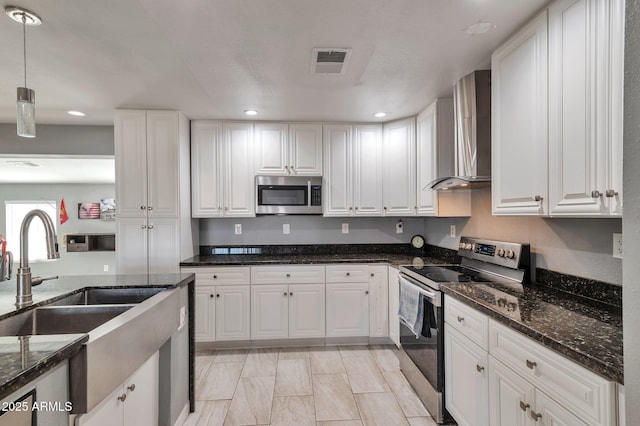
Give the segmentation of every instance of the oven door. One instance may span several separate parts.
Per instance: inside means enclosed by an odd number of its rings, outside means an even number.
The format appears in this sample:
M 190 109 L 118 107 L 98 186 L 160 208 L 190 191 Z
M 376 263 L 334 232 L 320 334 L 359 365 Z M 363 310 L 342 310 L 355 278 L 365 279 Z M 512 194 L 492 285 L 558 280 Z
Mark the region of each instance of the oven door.
M 443 333 L 444 315 L 442 304 L 442 293 L 423 284 L 407 276 L 400 274 L 400 280 L 409 285 L 417 287 L 422 295 L 424 307 L 423 311 L 424 318 L 421 336 L 416 337 L 410 329 L 401 322 L 400 333 L 400 342 L 403 350 L 428 381 L 435 391 L 442 392 L 444 384 L 444 337 Z

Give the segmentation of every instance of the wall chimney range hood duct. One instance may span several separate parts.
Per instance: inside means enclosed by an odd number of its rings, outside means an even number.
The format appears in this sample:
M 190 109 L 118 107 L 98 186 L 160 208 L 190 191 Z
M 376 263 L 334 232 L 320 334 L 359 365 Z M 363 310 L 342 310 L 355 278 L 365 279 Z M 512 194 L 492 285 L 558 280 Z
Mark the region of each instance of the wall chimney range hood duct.
M 454 87 L 455 152 L 454 165 L 454 175 L 442 177 L 430 182 L 427 186 L 434 190 L 468 189 L 486 187 L 490 186 L 491 181 L 491 70 L 474 71 L 458 81 Z

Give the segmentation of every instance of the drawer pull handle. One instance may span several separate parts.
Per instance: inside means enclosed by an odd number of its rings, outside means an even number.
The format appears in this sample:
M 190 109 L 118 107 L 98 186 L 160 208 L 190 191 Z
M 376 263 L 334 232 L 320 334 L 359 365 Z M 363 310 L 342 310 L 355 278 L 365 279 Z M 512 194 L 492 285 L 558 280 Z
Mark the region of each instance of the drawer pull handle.
M 118 395 L 117 399 L 122 402 L 124 402 L 126 400 L 127 396 L 126 394 L 123 394 L 119 396 Z
M 461 323 L 464 321 L 464 317 L 458 316 L 457 317 L 457 321 Z
M 531 416 L 532 419 L 537 422 L 542 416 L 542 414 L 538 413 L 534 412 L 536 411 L 531 410 L 530 412 Z
M 213 279 L 217 279 L 218 278 L 217 275 L 213 275 Z
M 543 199 L 544 198 L 539 195 L 536 195 L 532 198 L 534 198 L 534 201 L 539 202 L 541 202 Z
M 521 409 L 526 412 L 529 407 L 530 409 L 530 405 L 525 403 L 526 402 L 520 401 L 520 403 L 519 404 Z
M 591 197 L 595 199 L 598 198 L 602 197 L 603 194 L 599 191 L 597 190 L 595 190 L 591 192 Z
M 486 369 L 484 367 L 479 365 L 478 363 L 476 366 L 477 372 L 481 373 L 482 372 Z
M 527 358 L 526 363 L 526 364 L 529 369 L 534 369 L 537 365 L 537 363 L 529 360 Z
M 286 276 L 288 278 L 291 276 L 290 273 L 287 273 Z
M 134 389 L 136 388 L 135 384 L 131 384 L 131 385 L 127 387 L 127 390 L 132 392 L 136 390 Z
M 346 272 L 346 276 L 350 276 L 350 272 Z

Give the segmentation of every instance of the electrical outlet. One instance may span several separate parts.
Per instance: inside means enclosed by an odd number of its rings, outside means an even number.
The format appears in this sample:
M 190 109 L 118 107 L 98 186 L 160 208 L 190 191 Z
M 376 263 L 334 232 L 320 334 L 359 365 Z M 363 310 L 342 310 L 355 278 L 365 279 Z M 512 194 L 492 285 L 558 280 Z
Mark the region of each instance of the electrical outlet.
M 106 272 L 110 271 L 109 270 L 109 265 L 107 264 L 106 263 L 103 267 L 103 271 Z
M 400 234 L 403 233 L 403 224 L 402 220 L 399 220 L 396 224 L 396 233 Z
M 67 239 L 68 233 L 63 233 L 62 235 L 61 244 L 60 244 L 62 248 L 66 248 L 67 246 Z
M 242 225 L 240 224 L 235 224 L 235 235 L 241 235 L 242 233 Z
M 613 257 L 616 258 L 622 259 L 623 257 L 623 249 L 622 234 L 620 233 L 614 233 L 613 236 Z
M 283 234 L 288 235 L 286 234 L 290 234 L 290 224 L 283 224 Z
M 450 225 L 450 237 L 455 238 L 456 236 L 456 226 L 454 225 Z
M 347 223 L 342 223 L 342 227 L 341 232 L 344 234 L 348 234 L 349 232 L 349 224 Z

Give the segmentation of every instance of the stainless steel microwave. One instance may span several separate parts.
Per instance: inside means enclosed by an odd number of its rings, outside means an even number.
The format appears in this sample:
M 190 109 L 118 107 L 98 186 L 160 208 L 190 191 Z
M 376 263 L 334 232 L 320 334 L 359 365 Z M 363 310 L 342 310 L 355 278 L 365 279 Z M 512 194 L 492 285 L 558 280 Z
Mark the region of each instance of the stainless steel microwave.
M 256 176 L 256 214 L 260 215 L 275 214 L 322 214 L 322 177 L 288 176 Z

